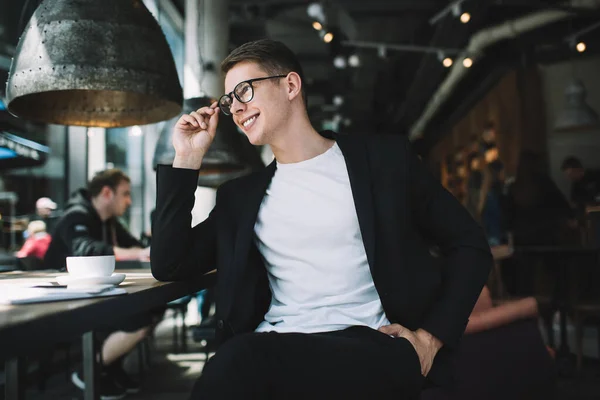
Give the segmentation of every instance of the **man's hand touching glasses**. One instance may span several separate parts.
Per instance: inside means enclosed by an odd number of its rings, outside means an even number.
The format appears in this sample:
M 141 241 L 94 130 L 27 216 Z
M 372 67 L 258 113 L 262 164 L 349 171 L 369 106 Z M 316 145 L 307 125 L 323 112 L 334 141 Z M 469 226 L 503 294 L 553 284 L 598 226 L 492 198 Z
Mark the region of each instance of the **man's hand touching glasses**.
M 180 117 L 173 129 L 173 144 L 176 154 L 173 164 L 173 168 L 200 169 L 203 158 L 215 137 L 218 120 L 220 111 L 218 107 L 218 103 L 215 102 L 208 107 L 203 107 L 189 114 L 185 114 Z

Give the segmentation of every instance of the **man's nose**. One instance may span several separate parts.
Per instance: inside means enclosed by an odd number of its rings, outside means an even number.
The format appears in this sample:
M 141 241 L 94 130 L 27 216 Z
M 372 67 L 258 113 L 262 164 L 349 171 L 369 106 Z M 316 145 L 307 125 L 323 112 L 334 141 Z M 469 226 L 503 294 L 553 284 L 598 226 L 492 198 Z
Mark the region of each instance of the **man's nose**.
M 241 102 L 234 96 L 233 95 L 233 100 L 230 109 L 232 114 L 238 114 L 244 112 L 246 107 L 246 104 Z

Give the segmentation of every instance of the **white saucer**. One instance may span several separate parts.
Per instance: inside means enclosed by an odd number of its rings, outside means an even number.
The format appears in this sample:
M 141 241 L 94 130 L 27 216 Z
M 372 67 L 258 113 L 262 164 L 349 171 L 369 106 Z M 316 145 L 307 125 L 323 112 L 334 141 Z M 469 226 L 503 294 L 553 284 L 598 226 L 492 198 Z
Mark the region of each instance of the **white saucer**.
M 121 273 L 116 273 L 111 276 L 99 277 L 81 277 L 66 275 L 56 277 L 57 282 L 62 285 L 72 286 L 93 285 L 119 285 L 125 279 L 126 275 Z

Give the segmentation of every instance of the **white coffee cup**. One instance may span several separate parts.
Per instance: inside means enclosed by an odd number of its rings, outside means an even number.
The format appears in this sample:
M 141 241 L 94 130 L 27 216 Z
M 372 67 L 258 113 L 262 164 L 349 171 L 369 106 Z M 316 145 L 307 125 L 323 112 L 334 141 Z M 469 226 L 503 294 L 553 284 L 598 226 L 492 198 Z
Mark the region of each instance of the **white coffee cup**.
M 66 258 L 66 264 L 68 273 L 72 276 L 85 277 L 97 277 L 110 276 L 113 274 L 115 267 L 115 255 L 108 255 L 106 256 L 91 256 L 69 257 Z

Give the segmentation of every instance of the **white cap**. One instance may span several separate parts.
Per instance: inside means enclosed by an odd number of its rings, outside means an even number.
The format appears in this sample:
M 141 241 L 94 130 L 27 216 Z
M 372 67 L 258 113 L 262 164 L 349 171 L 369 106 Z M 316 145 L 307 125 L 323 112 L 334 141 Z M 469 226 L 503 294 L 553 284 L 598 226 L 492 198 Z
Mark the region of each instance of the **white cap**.
M 57 204 L 47 197 L 41 197 L 43 198 L 39 198 L 36 202 L 36 208 L 41 209 L 47 209 L 54 210 L 57 208 Z

